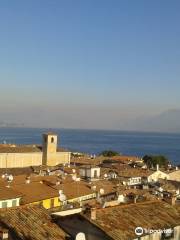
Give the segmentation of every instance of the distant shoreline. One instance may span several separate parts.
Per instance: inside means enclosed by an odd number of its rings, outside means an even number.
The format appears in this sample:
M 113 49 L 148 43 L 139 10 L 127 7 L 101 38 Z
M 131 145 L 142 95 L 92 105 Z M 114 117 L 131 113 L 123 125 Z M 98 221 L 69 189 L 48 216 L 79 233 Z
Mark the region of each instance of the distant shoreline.
M 167 132 L 161 131 L 147 131 L 141 130 L 143 131 L 137 130 L 129 130 L 111 129 L 104 129 L 82 128 L 61 128 L 43 127 L 31 127 L 21 126 L 23 127 L 17 126 L 10 126 L 8 127 L 0 126 L 0 129 L 38 129 L 44 131 L 54 130 L 53 131 L 59 130 L 76 131 L 96 131 L 103 132 L 101 131 L 113 132 L 132 133 L 153 134 L 180 134 L 180 132 L 168 131 Z

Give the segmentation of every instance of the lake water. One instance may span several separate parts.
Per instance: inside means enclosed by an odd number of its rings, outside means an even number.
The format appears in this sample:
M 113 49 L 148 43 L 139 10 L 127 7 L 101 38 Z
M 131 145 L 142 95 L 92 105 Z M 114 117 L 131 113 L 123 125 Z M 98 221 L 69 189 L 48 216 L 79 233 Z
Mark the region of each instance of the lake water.
M 50 129 L 59 135 L 59 146 L 67 148 L 73 151 L 77 151 L 84 152 L 91 154 L 97 154 L 104 150 L 108 150 L 111 149 L 119 152 L 125 155 L 134 155 L 142 157 L 146 154 L 160 154 L 164 155 L 169 158 L 172 162 L 176 164 L 180 164 L 180 134 L 164 133 L 149 133 L 135 132 L 117 131 L 95 130 L 88 130 L 54 129 Z M 42 139 L 41 134 L 47 131 L 47 129 L 18 128 L 0 128 L 0 142 L 6 141 L 7 143 L 24 144 L 41 144 Z

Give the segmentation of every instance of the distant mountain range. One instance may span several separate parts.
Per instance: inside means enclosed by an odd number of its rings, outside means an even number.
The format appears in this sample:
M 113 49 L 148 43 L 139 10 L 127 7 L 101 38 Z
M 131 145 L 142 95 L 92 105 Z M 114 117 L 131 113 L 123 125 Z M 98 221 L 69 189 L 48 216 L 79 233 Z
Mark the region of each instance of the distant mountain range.
M 117 121 L 114 126 L 114 129 L 124 130 L 133 131 L 140 131 L 161 132 L 167 132 L 180 133 L 180 109 L 171 109 L 157 115 L 151 116 L 142 116 L 135 119 L 133 118 L 124 122 Z M 28 125 L 21 123 L 12 122 L 0 121 L 0 127 L 30 127 L 29 123 Z M 109 121 L 111 121 L 111 118 L 109 118 Z M 113 120 L 112 118 L 112 122 L 113 124 Z M 53 126 L 50 127 L 53 128 Z M 61 126 L 58 127 L 61 128 Z
M 132 121 L 130 121 L 125 125 L 127 126 L 129 130 L 146 131 L 168 132 L 180 132 L 180 109 L 173 109 L 169 110 L 159 114 L 159 115 L 152 116 L 146 117 L 148 116 L 142 117 L 141 117 Z
M 0 127 L 24 127 L 24 124 L 20 123 L 16 123 L 3 121 L 0 121 Z

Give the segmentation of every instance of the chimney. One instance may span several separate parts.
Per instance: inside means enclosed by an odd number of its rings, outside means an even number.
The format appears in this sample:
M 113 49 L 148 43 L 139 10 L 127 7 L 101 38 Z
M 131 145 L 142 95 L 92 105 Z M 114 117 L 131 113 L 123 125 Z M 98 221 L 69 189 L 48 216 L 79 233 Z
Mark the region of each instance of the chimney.
M 138 196 L 135 195 L 134 198 L 134 203 L 137 203 Z
M 159 171 L 159 164 L 157 164 L 156 167 L 156 171 Z
M 60 181 L 58 179 L 56 182 L 56 186 L 60 185 Z
M 30 184 L 30 179 L 26 179 L 25 183 L 28 184 Z
M 173 205 L 173 207 L 176 203 L 176 197 L 174 196 L 172 196 L 171 201 L 171 205 Z
M 0 230 L 0 240 L 8 240 L 9 238 L 9 233 L 8 235 L 9 230 L 4 228 L 3 228 L 1 229 Z
M 96 220 L 96 208 L 91 208 L 91 220 Z
M 31 177 L 27 176 L 25 182 L 26 184 L 30 184 L 30 178 Z

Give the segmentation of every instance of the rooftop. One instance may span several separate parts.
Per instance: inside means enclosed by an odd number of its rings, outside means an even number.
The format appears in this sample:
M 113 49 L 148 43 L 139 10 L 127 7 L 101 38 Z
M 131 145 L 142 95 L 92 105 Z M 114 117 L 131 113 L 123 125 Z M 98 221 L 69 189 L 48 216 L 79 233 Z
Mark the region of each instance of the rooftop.
M 8 144 L 0 144 L 0 153 L 8 153 L 6 154 L 11 153 L 35 153 L 40 152 L 41 154 L 42 150 L 42 146 L 38 145 L 24 145 Z M 57 150 L 57 152 L 69 152 L 69 150 L 62 148 L 58 147 Z
M 1 189 L 0 196 L 5 196 L 7 198 L 8 194 L 5 194 L 8 190 L 11 194 L 12 198 L 16 196 L 18 192 L 22 197 L 23 203 L 24 204 L 25 204 L 43 200 L 46 199 L 57 197 L 59 196 L 59 190 L 63 190 L 64 194 L 66 195 L 67 199 L 71 199 L 91 194 L 93 194 L 93 191 L 92 191 L 90 186 L 86 182 L 82 181 L 74 181 L 70 175 L 69 175 L 64 178 L 59 177 L 55 175 L 47 176 L 35 176 L 33 175 L 29 177 L 30 183 L 26 183 L 27 177 L 26 175 L 18 175 L 20 176 L 15 176 L 13 180 L 10 184 L 10 188 L 6 187 L 8 183 L 5 179 L 0 179 L 0 183 Z M 58 183 L 59 181 L 59 185 L 55 185 Z
M 64 166 L 59 169 L 65 173 L 70 174 L 76 174 L 74 173 L 79 174 L 79 168 L 76 167 L 76 166 L 64 167 Z
M 45 184 L 38 182 L 32 182 L 28 184 L 21 184 L 12 186 L 12 189 L 19 192 L 23 195 L 23 203 L 25 204 L 34 202 L 38 201 L 55 197 L 58 197 L 59 195 L 58 191 Z
M 30 179 L 31 184 L 33 182 L 39 182 L 45 180 L 55 182 L 59 179 L 58 176 L 54 175 L 46 176 L 42 176 L 33 174 L 29 174 L 25 175 L 26 174 L 23 174 L 15 176 L 13 174 L 13 180 L 10 184 L 10 186 L 14 186 L 22 184 L 26 184 L 25 183 L 27 179 L 27 178 Z M 0 178 L 0 186 L 5 186 L 7 185 L 7 181 L 6 178 Z
M 29 153 L 40 152 L 42 151 L 40 146 L 34 145 L 23 145 L 7 144 L 0 144 L 0 153 Z
M 0 200 L 5 200 L 19 198 L 23 195 L 19 192 L 7 187 L 3 187 L 5 188 L 0 188 Z
M 58 136 L 58 134 L 54 132 L 50 131 L 43 134 L 44 135 L 54 135 Z
M 171 191 L 180 189 L 180 182 L 179 181 L 167 180 L 160 179 L 159 181 L 161 185 L 161 187 L 164 189 L 162 190 Z
M 86 182 L 81 181 L 79 182 L 74 182 L 62 184 L 55 186 L 53 187 L 58 190 L 63 190 L 63 193 L 66 195 L 67 199 L 72 199 L 87 195 L 93 194 L 94 193 L 91 189 Z
M 168 204 L 162 202 L 156 201 L 149 201 L 151 202 L 140 203 L 125 205 L 120 205 L 115 207 L 111 207 L 97 210 L 97 216 L 95 221 L 90 220 L 104 231 L 111 237 L 115 240 L 127 240 L 137 238 L 134 231 L 136 227 L 141 226 L 142 228 L 153 229 L 159 229 L 168 228 L 180 225 L 180 209 L 174 207 Z
M 89 164 L 87 165 L 91 164 L 89 165 L 93 164 L 91 165 L 97 165 L 101 163 L 102 163 L 102 161 L 106 158 L 104 157 L 98 157 L 91 159 L 91 158 L 87 156 L 82 156 L 84 157 L 71 157 L 71 163 L 74 163 L 78 165 L 84 165 Z
M 84 168 L 89 169 L 96 168 L 100 168 L 100 167 L 94 164 L 85 164 L 87 165 L 82 165 L 79 167 L 80 169 Z
M 137 161 L 141 161 L 141 158 L 140 158 L 136 156 L 132 156 L 121 155 L 119 156 L 115 156 L 110 158 L 117 161 L 123 161 L 127 162 L 131 161 L 136 162 Z
M 125 168 L 127 169 L 120 170 L 118 171 L 118 175 L 124 177 L 145 177 L 150 176 L 153 172 L 154 174 L 154 171 L 138 168 Z M 116 170 L 118 170 L 117 168 Z
M 65 234 L 61 228 L 59 227 L 51 221 L 51 217 L 49 216 L 47 211 L 41 207 L 37 206 L 23 206 L 21 207 L 9 209 L 1 209 L 0 212 L 1 224 L 5 225 L 7 229 L 11 229 L 12 240 L 13 239 L 24 240 L 30 239 L 28 240 L 42 240 L 46 239 L 51 240 L 64 240 L 65 238 Z
M 100 189 L 102 189 L 104 190 L 104 194 L 101 195 L 104 195 L 116 192 L 117 190 L 117 186 L 115 184 L 114 185 L 112 181 L 104 180 L 101 180 L 93 182 L 92 183 L 88 185 L 91 187 L 95 186 L 96 187 L 96 191 L 98 191 L 99 193 Z

